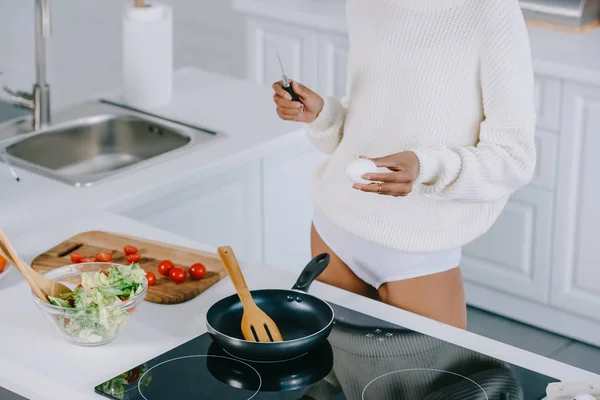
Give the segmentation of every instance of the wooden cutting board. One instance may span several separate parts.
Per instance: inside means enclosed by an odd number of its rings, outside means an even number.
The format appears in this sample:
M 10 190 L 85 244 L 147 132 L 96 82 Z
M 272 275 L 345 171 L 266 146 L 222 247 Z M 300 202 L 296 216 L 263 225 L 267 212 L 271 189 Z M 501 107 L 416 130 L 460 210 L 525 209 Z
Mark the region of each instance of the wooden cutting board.
M 162 304 L 178 304 L 193 299 L 225 276 L 226 272 L 219 256 L 215 254 L 124 235 L 101 231 L 89 231 L 77 235 L 59 244 L 35 258 L 32 263 L 32 267 L 37 271 L 43 273 L 56 268 L 71 264 L 70 254 L 75 251 L 94 258 L 97 253 L 104 251 L 111 252 L 114 263 L 128 265 L 122 247 L 129 245 L 136 247 L 142 257 L 139 263 L 144 270 L 153 272 L 157 278 L 156 284 L 148 288 L 145 300 L 150 302 Z M 193 279 L 188 274 L 185 281 L 179 284 L 172 282 L 168 277 L 158 274 L 158 263 L 163 260 L 171 260 L 178 267 L 182 267 L 187 271 L 188 267 L 195 263 L 201 263 L 205 265 L 207 272 L 203 279 Z

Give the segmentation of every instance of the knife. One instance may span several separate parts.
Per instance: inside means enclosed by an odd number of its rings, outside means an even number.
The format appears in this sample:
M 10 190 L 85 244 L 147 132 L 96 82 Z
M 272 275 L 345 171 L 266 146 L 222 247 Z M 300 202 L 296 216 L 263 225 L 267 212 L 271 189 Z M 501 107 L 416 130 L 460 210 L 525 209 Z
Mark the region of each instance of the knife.
M 289 80 L 286 74 L 285 73 L 283 65 L 280 57 L 278 51 L 277 54 L 282 73 L 282 79 L 281 81 L 283 89 L 291 95 L 292 101 L 300 102 L 300 100 L 296 93 L 294 92 Z

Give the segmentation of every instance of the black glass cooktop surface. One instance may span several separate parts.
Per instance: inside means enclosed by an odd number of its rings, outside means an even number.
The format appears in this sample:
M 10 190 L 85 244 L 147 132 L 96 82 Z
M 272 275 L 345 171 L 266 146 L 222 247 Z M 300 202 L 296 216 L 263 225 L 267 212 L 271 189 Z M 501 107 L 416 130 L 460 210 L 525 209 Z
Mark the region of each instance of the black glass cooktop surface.
M 114 400 L 198 400 L 209 399 L 232 400 L 389 400 L 542 400 L 545 396 L 546 386 L 554 379 L 469 350 L 336 305 L 331 304 L 335 311 L 336 321 L 328 341 L 319 348 L 296 359 L 279 362 L 255 362 L 234 357 L 214 343 L 208 333 L 204 334 L 96 387 L 96 393 Z

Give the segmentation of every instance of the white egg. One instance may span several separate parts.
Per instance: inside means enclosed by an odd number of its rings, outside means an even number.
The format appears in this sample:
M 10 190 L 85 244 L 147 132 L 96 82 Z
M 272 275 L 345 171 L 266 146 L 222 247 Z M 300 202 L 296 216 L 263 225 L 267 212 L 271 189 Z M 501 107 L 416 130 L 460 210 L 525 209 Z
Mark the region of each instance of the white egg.
M 362 178 L 363 175 L 367 173 L 374 173 L 378 172 L 378 168 L 374 162 L 370 160 L 366 159 L 358 159 L 352 161 L 347 165 L 346 169 L 346 173 L 352 182 L 357 183 L 366 184 L 371 182 Z
M 579 394 L 573 399 L 576 400 L 595 400 L 597 399 L 593 396 L 589 394 Z

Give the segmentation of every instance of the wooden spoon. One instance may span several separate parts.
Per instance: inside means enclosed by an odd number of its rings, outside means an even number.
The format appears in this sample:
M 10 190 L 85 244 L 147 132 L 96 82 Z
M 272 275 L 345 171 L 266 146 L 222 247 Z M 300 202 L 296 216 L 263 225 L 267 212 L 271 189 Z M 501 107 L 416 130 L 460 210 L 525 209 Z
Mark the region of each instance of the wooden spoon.
M 241 329 L 244 337 L 247 341 L 260 342 L 281 342 L 283 339 L 274 321 L 263 311 L 258 307 L 254 301 L 248 288 L 236 258 L 231 247 L 221 247 L 217 250 L 225 266 L 225 268 L 233 283 L 244 309 L 241 324 Z
M 9 261 L 19 270 L 38 298 L 44 302 L 49 303 L 48 296 L 60 298 L 60 294 L 71 292 L 72 290 L 60 283 L 45 277 L 41 274 L 34 270 L 20 258 L 18 254 L 4 233 L 0 228 L 0 254 Z

